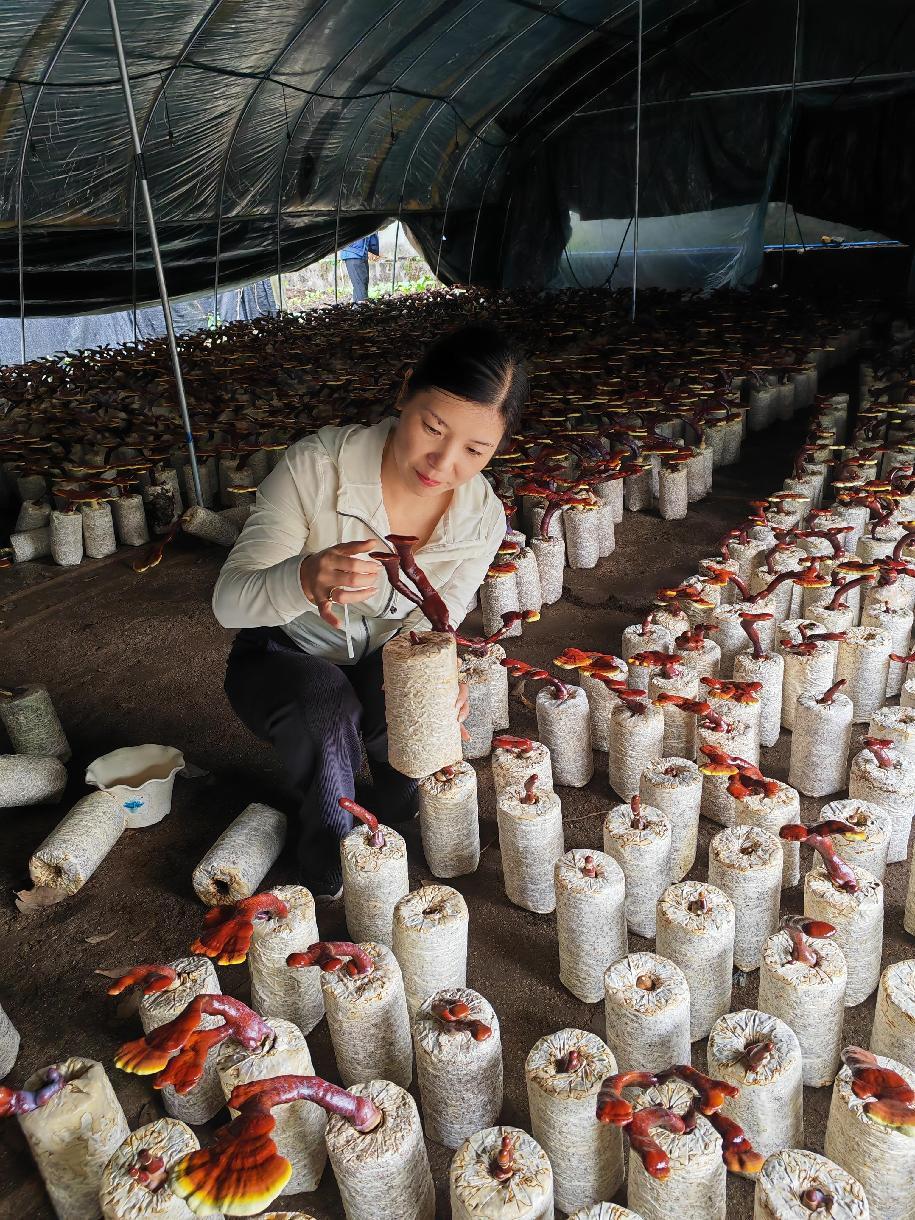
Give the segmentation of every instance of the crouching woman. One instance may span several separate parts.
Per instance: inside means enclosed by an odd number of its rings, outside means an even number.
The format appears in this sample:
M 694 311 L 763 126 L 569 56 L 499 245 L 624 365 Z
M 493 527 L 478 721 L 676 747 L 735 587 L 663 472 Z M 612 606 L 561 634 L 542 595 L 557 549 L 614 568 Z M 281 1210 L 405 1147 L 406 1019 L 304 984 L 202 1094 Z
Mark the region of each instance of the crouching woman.
M 352 817 L 338 806 L 338 797 L 362 798 L 388 823 L 404 821 L 416 812 L 416 784 L 389 765 L 380 648 L 398 632 L 432 628 L 420 609 L 388 586 L 382 565 L 368 557 L 371 551 L 390 550 L 386 534 L 417 536 L 416 559 L 448 606 L 452 627 L 460 624 L 505 534 L 504 508 L 481 472 L 516 429 L 529 386 L 523 360 L 495 329 L 469 325 L 445 335 L 431 345 L 405 379 L 393 415 L 372 426 L 327 426 L 292 445 L 259 487 L 254 508 L 218 577 L 213 597 L 215 618 L 226 628 L 239 628 L 228 661 L 224 688 L 233 710 L 250 731 L 275 747 L 299 802 L 299 860 L 302 882 L 318 897 L 336 897 L 342 886 L 338 842 L 352 827 Z M 363 741 L 373 782 L 370 794 L 355 791 L 362 759 Z M 461 721 L 467 714 L 466 687 L 462 685 L 456 714 Z M 342 607 L 349 607 L 347 631 Z

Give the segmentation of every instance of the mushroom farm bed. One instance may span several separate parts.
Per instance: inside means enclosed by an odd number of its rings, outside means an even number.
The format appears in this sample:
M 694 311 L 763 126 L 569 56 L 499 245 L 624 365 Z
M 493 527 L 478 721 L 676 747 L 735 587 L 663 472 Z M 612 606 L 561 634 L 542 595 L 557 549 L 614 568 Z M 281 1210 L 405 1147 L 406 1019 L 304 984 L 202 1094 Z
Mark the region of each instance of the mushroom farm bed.
M 769 1154 L 790 1125 L 796 1147 L 824 1153 L 843 1165 L 768 1162 L 766 1207 L 823 1209 L 817 1190 L 861 1202 L 856 1178 L 875 1194 L 871 1216 L 912 1220 L 893 1178 L 911 1178 L 914 969 L 899 968 L 879 991 L 880 969 L 915 958 L 903 921 L 909 884 L 911 643 L 915 500 L 906 396 L 914 371 L 909 332 L 867 306 L 818 308 L 771 295 L 692 302 L 646 293 L 645 320 L 631 330 L 616 299 L 590 293 L 528 298 L 436 294 L 427 300 L 235 327 L 182 340 L 209 513 L 186 509 L 190 484 L 170 414 L 164 348 L 152 346 L 0 373 L 0 450 L 11 551 L 0 581 L 0 712 L 8 739 L 0 748 L 0 1073 L 0 1107 L 21 1115 L 0 1123 L 0 1216 L 93 1218 L 96 1180 L 110 1215 L 216 1214 L 234 1189 L 247 1215 L 436 1217 L 528 1215 L 626 1215 L 598 1208 L 600 1184 L 628 1178 L 630 1214 L 752 1217 L 759 1157 L 734 1128 L 735 1117 Z M 496 487 L 510 509 L 507 543 L 459 635 L 458 653 L 475 682 L 473 749 L 480 850 L 429 853 L 447 862 L 434 875 L 422 851 L 446 823 L 401 824 L 408 867 L 373 926 L 394 925 L 393 946 L 353 947 L 342 901 L 314 912 L 281 831 L 296 809 L 269 751 L 236 722 L 220 689 L 230 639 L 210 614 L 211 585 L 262 479 L 290 440 L 328 422 L 377 419 L 419 346 L 451 321 L 497 318 L 532 355 L 532 411 L 514 449 L 496 465 Z M 714 1088 L 706 1079 L 706 1037 L 692 1043 L 692 1067 L 627 1081 L 600 1001 L 587 1003 L 562 985 L 551 863 L 580 872 L 576 901 L 604 905 L 617 942 L 626 919 L 621 876 L 639 876 L 641 852 L 678 887 L 678 928 L 664 943 L 694 981 L 697 963 L 729 953 L 713 911 L 734 905 L 742 950 L 716 1052 Z M 255 1201 L 232 1179 L 208 1176 L 209 1212 L 196 1176 L 220 1147 L 244 1155 L 274 1120 L 273 1136 L 300 1183 L 330 1155 L 316 1190 L 285 1194 L 286 1161 L 267 1152 Z M 210 888 L 228 901 L 283 888 L 240 910 L 252 942 L 218 950 L 228 925 L 196 896 L 193 872 L 240 814 L 265 829 L 255 842 L 227 840 Z M 85 767 L 110 751 L 153 741 L 180 750 L 186 769 L 117 777 L 86 804 Z M 803 1088 L 803 1140 L 782 1113 L 761 1140 L 767 1107 L 788 1070 L 797 1111 L 801 1055 L 820 1086 Z M 791 992 L 821 945 L 834 969 L 809 1004 L 822 1004 L 823 1046 Z M 420 1003 L 438 1070 L 408 1073 L 405 1017 Z M 135 1066 L 175 1016 L 185 1025 L 159 1064 L 161 1091 Z M 633 970 L 634 1039 L 649 1037 L 652 977 Z M 433 794 L 454 792 L 465 825 L 475 794 L 436 757 Z M 395 959 L 406 890 L 422 893 L 406 967 Z M 194 1127 L 193 1090 L 219 1082 L 233 1101 Z M 149 783 L 175 785 L 149 825 L 129 807 Z M 525 746 L 512 738 L 545 742 L 552 770 L 526 785 Z M 426 1104 L 460 1132 L 445 1145 L 419 1135 Z M 548 1109 L 531 1118 L 529 1057 L 536 1045 Z M 382 827 L 356 825 L 363 857 L 398 844 Z M 507 897 L 497 830 L 511 819 L 514 902 Z M 495 734 L 507 811 L 499 820 L 487 735 Z M 90 1072 L 102 1075 L 84 1117 L 69 1095 Z M 113 998 L 115 978 L 146 962 L 161 965 Z M 412 959 L 437 947 L 461 957 L 452 971 Z M 628 954 L 654 952 L 641 920 L 628 929 Z M 394 1063 L 388 1022 L 399 1047 L 388 1085 L 369 1084 L 373 1063 Z M 402 1004 L 404 977 L 443 989 Z M 476 1126 L 454 1107 L 462 1071 Z M 765 970 L 771 1016 L 753 1018 Z M 588 696 L 598 746 L 583 751 Z M 65 1178 L 48 1149 L 63 1131 Z M 204 1079 L 182 1096 L 194 1055 Z M 634 753 L 644 753 L 651 778 L 631 774 Z M 581 934 L 599 943 L 599 919 L 586 919 Z M 630 826 L 604 836 L 609 810 Z M 870 1043 L 876 1005 L 882 1005 L 880 1043 Z M 334 1040 L 321 1012 L 333 1000 Z M 538 820 L 552 858 L 538 855 Z

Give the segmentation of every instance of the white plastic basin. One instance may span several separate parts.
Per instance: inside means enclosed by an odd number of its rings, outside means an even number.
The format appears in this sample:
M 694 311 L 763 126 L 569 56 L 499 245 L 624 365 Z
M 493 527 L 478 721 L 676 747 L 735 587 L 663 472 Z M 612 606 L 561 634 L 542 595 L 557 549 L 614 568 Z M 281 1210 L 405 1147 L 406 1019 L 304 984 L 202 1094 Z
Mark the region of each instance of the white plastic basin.
M 95 759 L 87 769 L 85 778 L 87 784 L 109 793 L 124 809 L 127 828 L 145 827 L 161 821 L 170 811 L 175 774 L 186 764 L 182 753 L 174 748 L 151 744 L 121 748 Z

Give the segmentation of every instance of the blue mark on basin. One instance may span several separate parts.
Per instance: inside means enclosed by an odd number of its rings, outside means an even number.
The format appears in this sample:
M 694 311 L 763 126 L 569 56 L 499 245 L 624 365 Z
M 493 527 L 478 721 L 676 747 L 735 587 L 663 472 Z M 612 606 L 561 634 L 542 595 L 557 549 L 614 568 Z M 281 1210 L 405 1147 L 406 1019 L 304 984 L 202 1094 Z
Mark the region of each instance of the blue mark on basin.
M 135 798 L 130 801 L 124 802 L 124 808 L 129 811 L 132 812 L 143 807 L 146 802 L 142 799 Z

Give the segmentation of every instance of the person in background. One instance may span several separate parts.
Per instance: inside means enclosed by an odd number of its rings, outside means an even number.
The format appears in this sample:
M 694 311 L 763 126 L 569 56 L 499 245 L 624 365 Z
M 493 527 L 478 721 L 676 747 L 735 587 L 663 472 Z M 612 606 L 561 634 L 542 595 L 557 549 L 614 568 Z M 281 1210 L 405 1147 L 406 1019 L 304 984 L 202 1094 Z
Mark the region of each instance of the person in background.
M 369 271 L 368 267 L 369 261 L 377 261 L 379 257 L 379 240 L 377 232 L 357 240 L 344 248 L 339 256 L 345 265 L 352 285 L 353 303 L 365 301 L 368 297 Z

